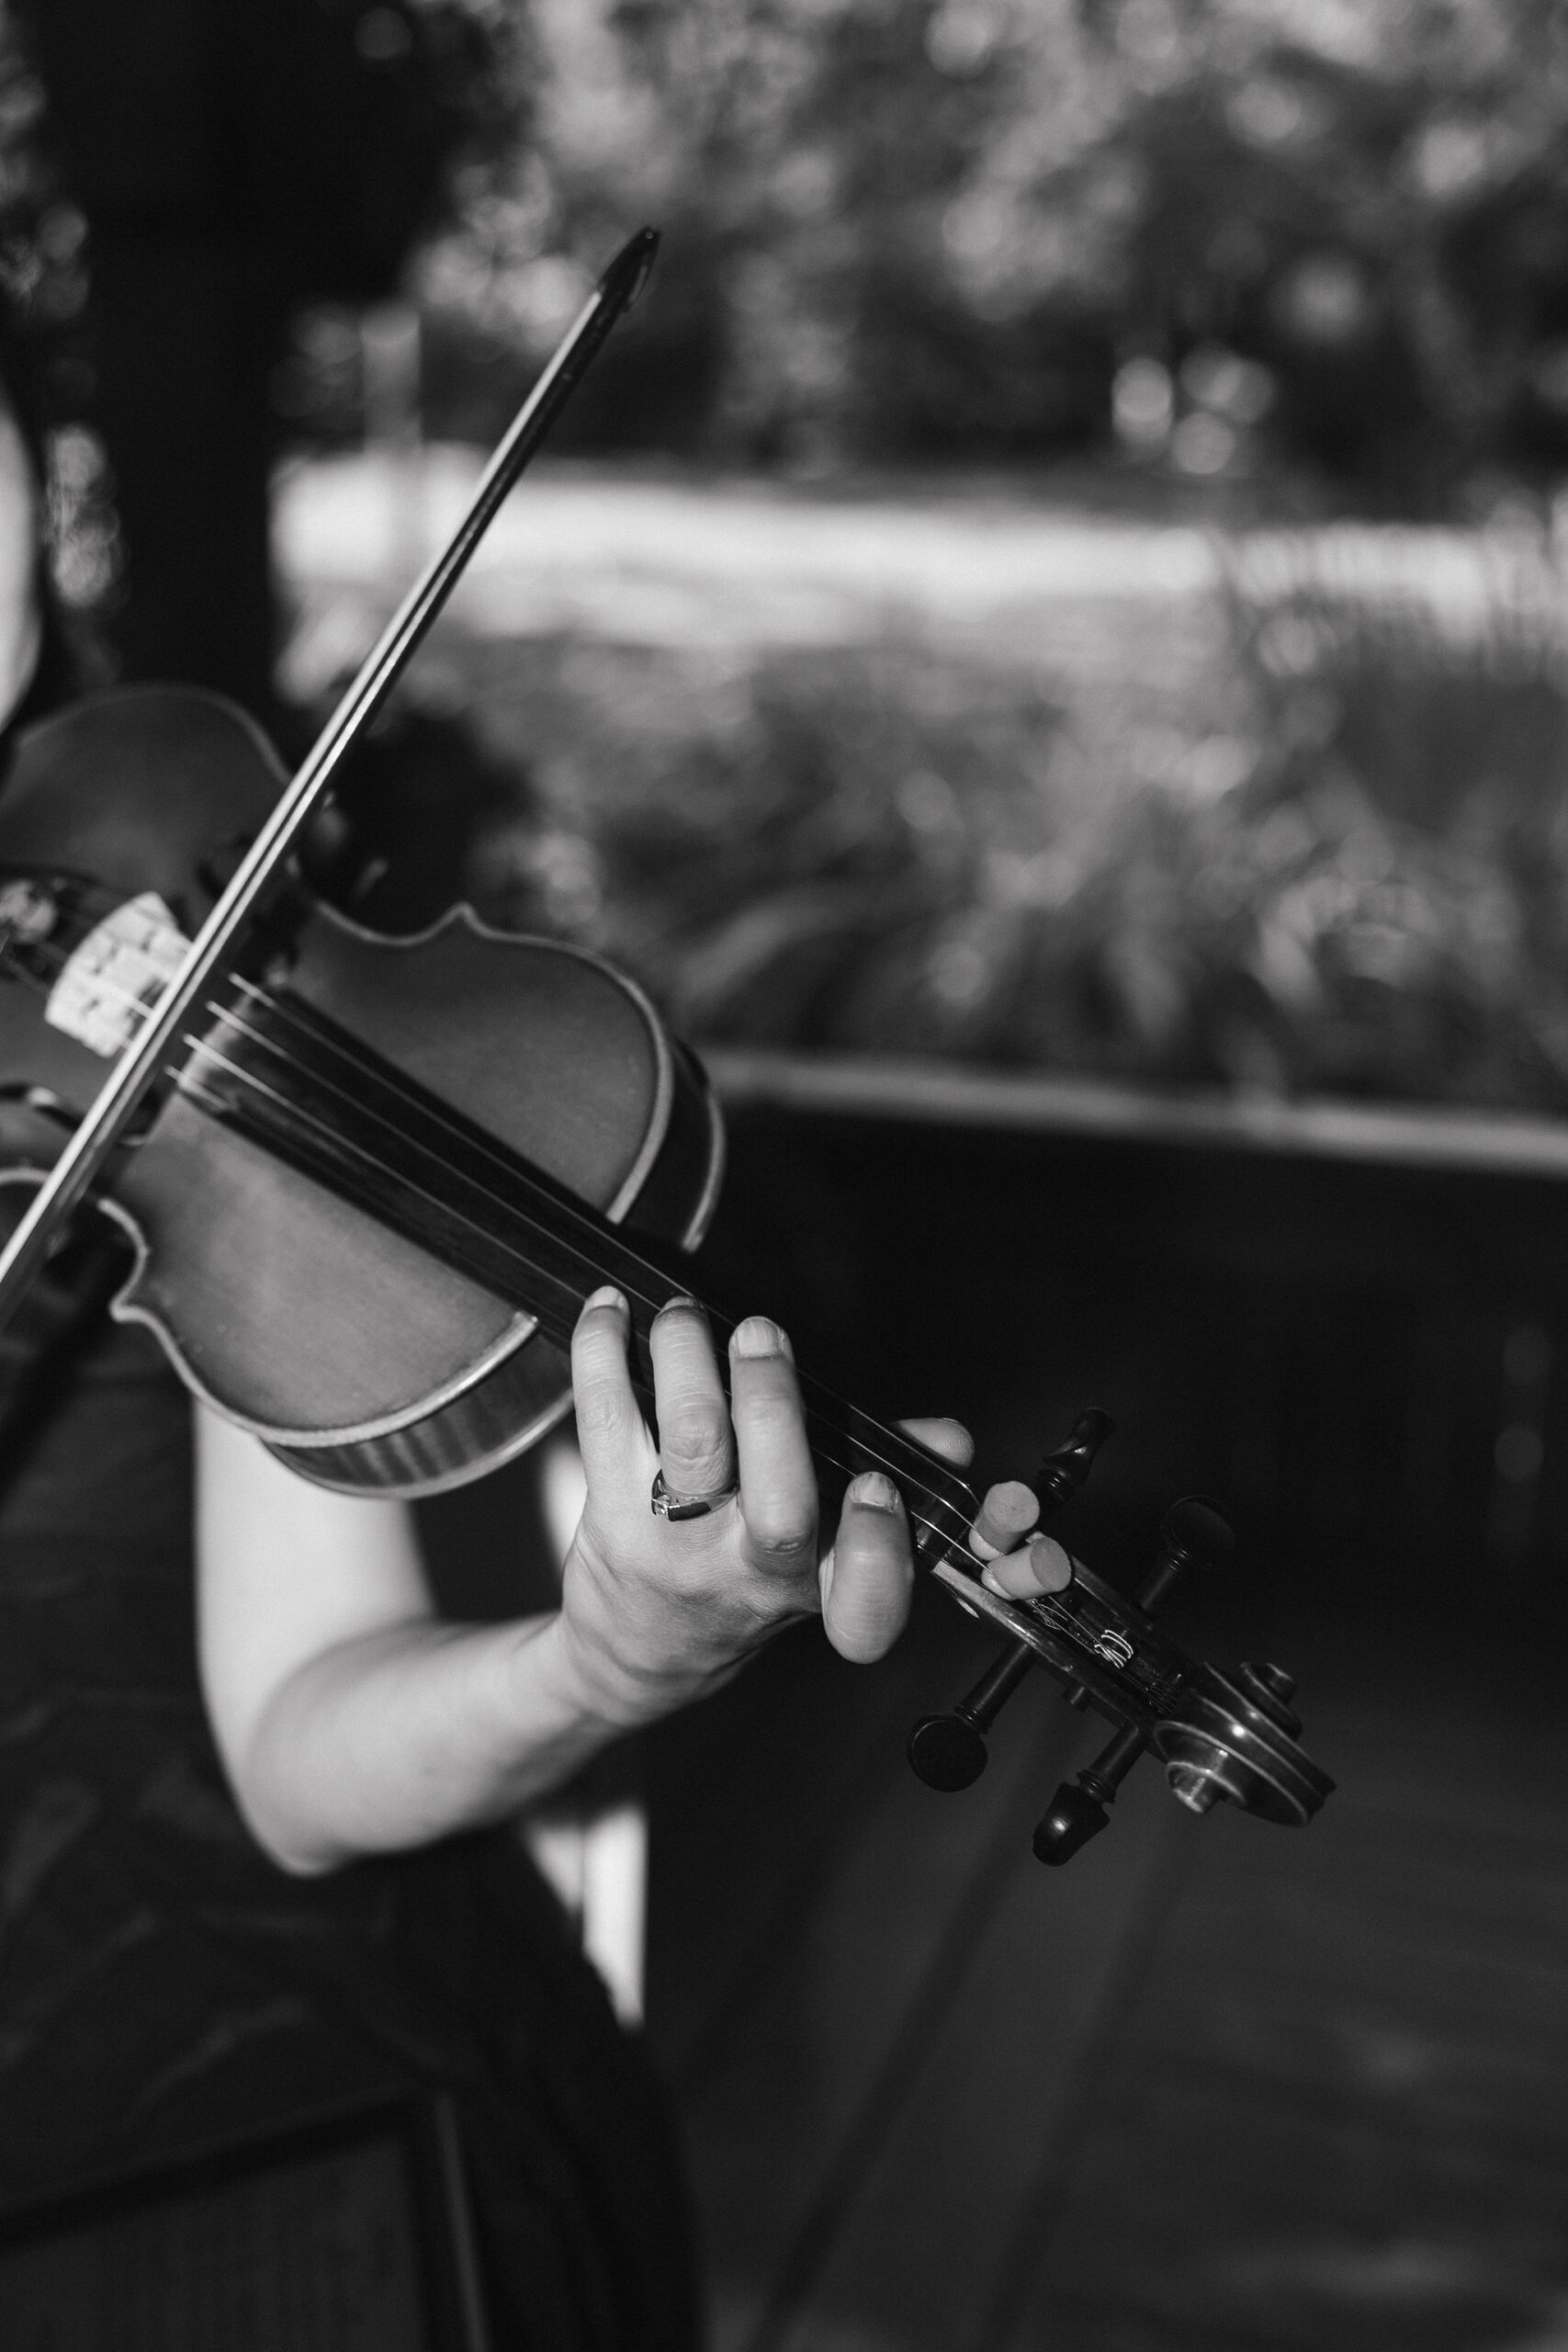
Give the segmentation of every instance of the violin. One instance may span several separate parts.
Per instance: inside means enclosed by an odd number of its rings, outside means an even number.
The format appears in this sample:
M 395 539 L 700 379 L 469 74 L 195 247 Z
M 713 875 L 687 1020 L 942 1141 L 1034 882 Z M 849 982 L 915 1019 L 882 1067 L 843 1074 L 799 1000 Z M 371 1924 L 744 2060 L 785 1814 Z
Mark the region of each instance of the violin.
M 707 1230 L 722 1179 L 722 1125 L 701 1069 L 631 978 L 571 945 L 494 932 L 462 907 L 414 939 L 390 940 L 357 926 L 310 889 L 299 854 L 343 758 L 380 705 L 570 390 L 647 276 L 656 239 L 646 230 L 612 264 L 492 458 L 464 522 L 389 622 L 310 754 L 290 781 L 258 729 L 220 697 L 170 686 L 105 691 L 33 727 L 17 741 L 0 808 L 0 1183 L 31 1195 L 0 1259 L 2 1323 L 82 1206 L 98 1207 L 130 1237 L 134 1260 L 111 1312 L 152 1329 L 188 1388 L 310 1480 L 346 1492 L 420 1497 L 481 1475 L 526 1449 L 570 1409 L 570 1337 L 587 1295 L 612 1283 L 630 1303 L 633 1379 L 652 1397 L 649 1329 L 660 1307 L 691 1289 L 681 1261 Z M 901 1489 L 922 1566 L 1005 1639 L 995 1667 L 955 1709 L 915 1726 L 909 1761 L 931 1787 L 957 1791 L 984 1768 L 986 1731 L 1033 1665 L 1115 1726 L 1110 1747 L 1056 1796 L 1034 1834 L 1040 1859 L 1062 1863 L 1104 1826 L 1117 1786 L 1145 1748 L 1161 1758 L 1176 1797 L 1199 1813 L 1223 1800 L 1278 1823 L 1304 1824 L 1334 1786 L 1302 1748 L 1289 1676 L 1269 1665 L 1221 1668 L 1186 1655 L 1156 1626 L 1153 1611 L 1188 1567 L 1223 1566 L 1233 1538 L 1215 1507 L 1190 1498 L 1168 1515 L 1153 1576 L 1129 1597 L 1076 1561 L 1066 1589 L 1016 1602 L 983 1586 L 971 1538 L 980 1508 L 967 1483 L 922 1444 L 802 1376 L 807 1434 L 826 1489 L 877 1468 Z M 1042 1467 L 1020 1521 L 1059 1510 L 1081 1486 L 1110 1424 L 1090 1412 Z M 707 1309 L 721 1344 L 733 1324 Z

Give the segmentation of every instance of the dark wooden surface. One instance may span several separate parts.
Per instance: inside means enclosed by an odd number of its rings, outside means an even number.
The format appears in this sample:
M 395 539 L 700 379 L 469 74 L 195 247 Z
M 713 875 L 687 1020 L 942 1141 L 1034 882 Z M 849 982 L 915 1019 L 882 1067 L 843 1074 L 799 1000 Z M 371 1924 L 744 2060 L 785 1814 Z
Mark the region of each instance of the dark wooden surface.
M 1241 1559 L 1226 1591 L 1175 1604 L 1176 1627 L 1227 1655 L 1279 1655 L 1299 1673 L 1310 1747 L 1341 1783 L 1323 1818 L 1301 1834 L 1231 1815 L 1185 1817 L 1147 1763 L 1130 1781 L 1110 1831 L 1062 1873 L 1034 1864 L 1028 1833 L 1056 1781 L 1097 1738 L 1038 1681 L 1003 1716 L 986 1778 L 957 1798 L 921 1789 L 901 1759 L 908 1721 L 961 1692 L 986 1653 L 982 1638 L 931 1591 L 896 1658 L 869 1672 L 841 1666 L 807 1629 L 654 1743 L 650 2031 L 684 2120 L 712 2270 L 715 2352 L 1300 2352 L 1558 2346 L 1568 2338 L 1568 1741 L 1555 1689 L 1556 1374 L 1525 1350 L 1541 1456 L 1528 1482 L 1502 1477 L 1496 1441 L 1520 1406 L 1504 1352 L 1519 1329 L 1556 1340 L 1564 1204 L 1551 1188 L 1182 1160 L 1174 1168 L 1019 1143 L 740 1124 L 735 1140 L 740 1207 L 713 1250 L 715 1275 L 777 1309 L 876 1405 L 970 1408 L 987 1472 L 1020 1471 L 1080 1401 L 1109 1401 L 1125 1422 L 1097 1500 L 1077 1506 L 1077 1547 L 1130 1575 L 1148 1554 L 1161 1504 L 1186 1486 L 1240 1491 Z
M 650 2017 L 687 2133 L 711 2264 L 717 2352 L 1074 2347 L 1457 2347 L 1560 2342 L 1568 2292 L 1568 1751 L 1551 1696 L 1439 1657 L 1359 1658 L 1341 1643 L 1297 1639 L 1314 1747 L 1342 1784 L 1322 1819 L 1300 1835 L 1226 1815 L 1191 1822 L 1146 1765 L 1125 1790 L 1111 1830 L 1062 1873 L 1043 1871 L 1027 1851 L 1033 1815 L 1090 1736 L 1041 1689 L 1019 1699 L 986 1778 L 964 1797 L 937 1798 L 913 1781 L 899 1754 L 908 1717 L 963 1679 L 931 1655 L 940 1628 L 928 1611 L 907 1657 L 854 1689 L 807 1636 L 790 1643 L 660 1752 Z M 829 1726 L 819 1771 L 802 1754 L 817 1726 Z

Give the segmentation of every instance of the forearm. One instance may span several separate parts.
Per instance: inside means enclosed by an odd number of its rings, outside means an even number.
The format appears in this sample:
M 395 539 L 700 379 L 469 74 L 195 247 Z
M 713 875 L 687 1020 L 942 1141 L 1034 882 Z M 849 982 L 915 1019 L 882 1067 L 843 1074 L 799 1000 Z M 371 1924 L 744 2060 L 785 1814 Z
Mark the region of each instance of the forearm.
M 230 1765 L 235 1784 L 254 1833 L 285 1867 L 305 1871 L 329 1868 L 358 1853 L 400 1849 L 503 1816 L 566 1779 L 624 1727 L 623 1719 L 578 1668 L 556 1614 L 497 1626 L 453 1626 L 423 1617 L 350 1638 L 298 1668 L 271 1695 Z
M 239 1803 L 258 1838 L 288 1868 L 321 1870 L 359 1852 L 394 1850 L 498 1817 L 567 1777 L 620 1729 L 660 1710 L 659 1691 L 628 1691 L 602 1680 L 592 1650 L 567 1637 L 556 1614 L 481 1626 L 448 1624 L 436 1618 L 409 1513 L 399 1505 L 339 1497 L 299 1480 L 242 1431 L 205 1412 L 197 1417 L 197 1555 L 202 1678 L 214 1730 Z
M 874 1471 L 851 1480 L 830 1555 L 819 1564 L 815 1477 L 787 1340 L 766 1318 L 750 1318 L 731 1336 L 728 1397 L 705 1321 L 691 1301 L 674 1301 L 656 1318 L 649 1342 L 666 1461 L 645 1421 L 628 1374 L 629 1310 L 620 1294 L 604 1290 L 589 1300 L 574 1335 L 572 1369 L 589 1500 L 565 1565 L 559 1613 L 497 1626 L 456 1627 L 436 1622 L 407 1510 L 328 1493 L 292 1476 L 251 1438 L 206 1413 L 198 1418 L 198 1532 L 202 1677 L 215 1731 L 239 1799 L 258 1836 L 288 1868 L 320 1871 L 355 1854 L 410 1847 L 500 1816 L 568 1776 L 616 1733 L 654 1719 L 723 1682 L 774 1628 L 820 1605 L 829 1638 L 845 1657 L 868 1661 L 886 1651 L 906 1615 L 912 1566 L 907 1516 L 892 1480 Z M 704 1507 L 677 1520 L 654 1515 L 649 1498 L 656 1472 Z

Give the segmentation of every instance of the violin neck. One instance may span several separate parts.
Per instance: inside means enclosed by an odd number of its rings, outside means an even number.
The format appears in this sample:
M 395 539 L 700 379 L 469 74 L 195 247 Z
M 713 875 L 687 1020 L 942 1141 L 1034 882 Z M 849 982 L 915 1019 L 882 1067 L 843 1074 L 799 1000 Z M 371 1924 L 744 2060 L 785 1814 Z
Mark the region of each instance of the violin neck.
M 874 1419 L 810 1377 L 800 1376 L 809 1442 L 830 1498 L 835 1478 L 851 1476 L 864 1469 L 880 1469 L 894 1479 L 909 1515 L 918 1556 L 928 1566 L 944 1559 L 972 1576 L 976 1563 L 967 1545 L 968 1533 L 979 1513 L 979 1500 L 965 1480 L 939 1456 L 898 1429 Z
M 541 1332 L 565 1352 L 586 1298 L 607 1283 L 623 1292 L 631 1312 L 633 1383 L 650 1408 L 654 1392 L 649 1332 L 661 1307 L 693 1292 L 685 1268 L 608 1217 L 297 997 L 233 978 L 217 1019 L 175 1080 L 187 1100 L 536 1319 Z M 919 1442 L 801 1374 L 807 1436 L 831 1507 L 845 1482 L 864 1470 L 891 1476 L 906 1503 L 921 1558 L 973 1566 L 965 1543 L 978 1506 L 965 1481 Z M 703 1301 L 722 1356 L 735 1320 Z

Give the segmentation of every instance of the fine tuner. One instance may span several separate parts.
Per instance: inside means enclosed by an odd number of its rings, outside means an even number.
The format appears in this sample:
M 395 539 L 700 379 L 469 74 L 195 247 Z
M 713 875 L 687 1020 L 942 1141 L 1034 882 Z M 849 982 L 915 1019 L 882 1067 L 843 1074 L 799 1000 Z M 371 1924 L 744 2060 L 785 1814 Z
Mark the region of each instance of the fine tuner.
M 1037 1664 L 1062 1684 L 1069 1705 L 1096 1711 L 1118 1726 L 1106 1748 L 1071 1781 L 1061 1784 L 1033 1833 L 1033 1852 L 1042 1862 L 1061 1866 L 1104 1827 L 1118 1788 L 1146 1748 L 1163 1761 L 1173 1795 L 1195 1814 L 1205 1814 L 1222 1800 L 1283 1826 L 1303 1826 L 1336 1786 L 1300 1745 L 1301 1720 L 1292 1708 L 1294 1679 L 1278 1665 L 1250 1662 L 1225 1670 L 1189 1657 L 1155 1626 L 1154 1613 L 1187 1570 L 1219 1571 L 1235 1548 L 1233 1529 L 1213 1503 L 1191 1496 L 1174 1504 L 1161 1524 L 1162 1549 L 1134 1599 L 1127 1597 L 1075 1559 L 1068 1587 L 1028 1600 L 1005 1600 L 954 1564 L 951 1548 L 930 1561 L 931 1571 L 965 1611 L 991 1619 L 1009 1637 L 991 1666 L 954 1710 L 921 1719 L 911 1731 L 907 1752 L 915 1773 L 932 1789 L 952 1792 L 972 1785 L 987 1763 L 986 1736 L 1005 1702 Z M 1023 1500 L 1017 1525 L 998 1527 L 998 1549 L 1053 1519 L 1080 1489 L 1113 1425 L 1106 1413 L 1090 1408 L 1037 1472 L 1033 1490 L 1011 1488 Z

